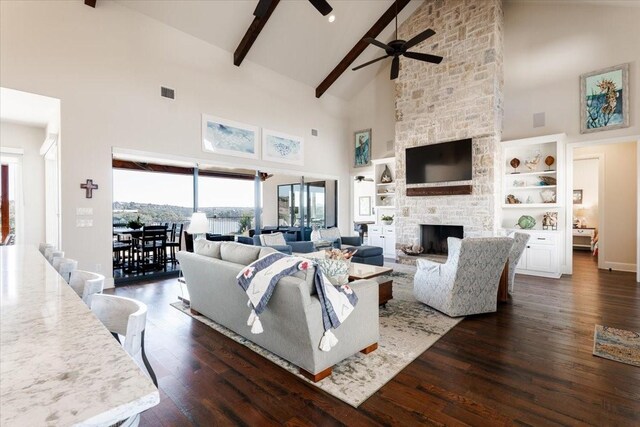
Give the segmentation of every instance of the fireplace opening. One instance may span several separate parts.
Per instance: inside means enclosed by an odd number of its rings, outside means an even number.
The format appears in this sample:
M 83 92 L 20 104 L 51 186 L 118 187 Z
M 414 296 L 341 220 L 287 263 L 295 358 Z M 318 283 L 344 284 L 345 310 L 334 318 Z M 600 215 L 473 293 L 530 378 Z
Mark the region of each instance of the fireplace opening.
M 464 234 L 463 226 L 451 225 L 428 225 L 420 225 L 421 231 L 421 244 L 424 254 L 443 255 L 448 255 L 447 237 L 463 238 Z

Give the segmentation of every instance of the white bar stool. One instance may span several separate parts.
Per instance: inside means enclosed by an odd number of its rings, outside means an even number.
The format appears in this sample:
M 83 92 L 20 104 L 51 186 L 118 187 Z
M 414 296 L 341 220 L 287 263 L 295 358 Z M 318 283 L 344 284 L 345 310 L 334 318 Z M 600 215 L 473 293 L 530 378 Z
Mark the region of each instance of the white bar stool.
M 105 277 L 103 275 L 91 272 L 76 269 L 70 273 L 69 285 L 82 299 L 84 303 L 91 307 L 91 301 L 94 294 L 102 293 L 103 290 Z

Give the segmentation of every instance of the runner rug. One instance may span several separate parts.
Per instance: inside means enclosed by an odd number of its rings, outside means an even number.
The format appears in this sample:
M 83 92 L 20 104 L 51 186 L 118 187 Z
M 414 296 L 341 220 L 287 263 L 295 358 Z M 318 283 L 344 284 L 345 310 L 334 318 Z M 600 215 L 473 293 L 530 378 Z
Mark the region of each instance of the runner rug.
M 593 354 L 597 356 L 624 363 L 640 367 L 640 334 L 636 332 L 599 325 L 595 325 Z
M 393 299 L 388 302 L 385 308 L 380 308 L 380 337 L 378 350 L 366 355 L 359 353 L 334 366 L 332 375 L 316 383 L 309 381 L 298 373 L 297 367 L 237 334 L 201 315 L 192 315 L 187 305 L 177 302 L 170 305 L 221 333 L 231 338 L 317 387 L 353 406 L 357 407 L 396 375 L 456 325 L 462 318 L 453 319 L 426 306 L 415 299 L 412 292 L 415 267 L 393 264 L 394 271 L 391 275 L 393 279 Z

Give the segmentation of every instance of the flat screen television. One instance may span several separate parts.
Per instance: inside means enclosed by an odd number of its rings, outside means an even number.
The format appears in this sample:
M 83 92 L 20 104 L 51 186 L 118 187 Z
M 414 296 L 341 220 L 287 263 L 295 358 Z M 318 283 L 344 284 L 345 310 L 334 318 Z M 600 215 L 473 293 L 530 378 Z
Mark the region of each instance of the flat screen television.
M 461 140 L 414 147 L 406 149 L 406 184 L 412 184 L 435 183 L 443 182 L 472 180 L 472 141 L 470 138 Z

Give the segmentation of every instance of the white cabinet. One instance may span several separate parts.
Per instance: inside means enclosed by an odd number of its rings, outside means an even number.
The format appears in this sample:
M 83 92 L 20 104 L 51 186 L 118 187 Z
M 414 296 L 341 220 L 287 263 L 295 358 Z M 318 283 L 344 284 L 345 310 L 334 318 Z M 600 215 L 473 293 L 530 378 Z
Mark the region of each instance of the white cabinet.
M 522 230 L 517 230 L 531 235 L 526 248 L 516 268 L 516 273 L 531 275 L 558 278 L 561 276 L 559 269 L 558 255 L 559 253 L 558 236 L 558 232 L 538 232 Z
M 396 258 L 396 244 L 395 227 L 392 225 L 388 226 L 384 225 L 378 225 L 374 226 L 370 226 L 368 230 L 369 246 L 378 246 L 383 248 L 383 255 L 387 258 Z

